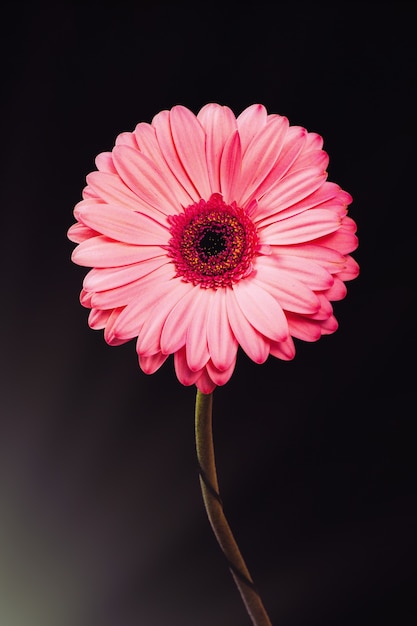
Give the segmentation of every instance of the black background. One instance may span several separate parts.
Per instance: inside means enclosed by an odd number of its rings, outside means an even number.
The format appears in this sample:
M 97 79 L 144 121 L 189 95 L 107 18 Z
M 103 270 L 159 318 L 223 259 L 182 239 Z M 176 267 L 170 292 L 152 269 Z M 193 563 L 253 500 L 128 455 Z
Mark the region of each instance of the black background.
M 6 3 L 1 10 L 1 181 L 2 355 L 0 439 L 0 623 L 5 626 L 244 626 L 250 622 L 207 521 L 199 490 L 194 447 L 194 389 L 179 385 L 170 360 L 153 376 L 144 375 L 137 365 L 134 342 L 113 349 L 86 325 L 88 312 L 77 301 L 85 270 L 72 264 L 66 232 L 96 154 L 111 148 L 117 134 L 178 103 L 196 111 L 209 101 L 229 105 L 236 113 L 256 102 L 323 136 L 330 158 L 329 177 L 353 195 L 350 213 L 358 224 L 360 277 L 348 285 L 348 296 L 334 307 L 341 328 L 313 345 L 297 342 L 297 356 L 290 364 L 273 359 L 258 367 L 241 354 L 232 380 L 214 393 L 214 435 L 220 486 L 227 516 L 274 626 L 354 626 L 415 623 L 416 497 L 414 460 L 416 447 L 414 362 L 415 358 L 416 56 L 414 3 L 335 3 L 241 4 L 70 3 Z

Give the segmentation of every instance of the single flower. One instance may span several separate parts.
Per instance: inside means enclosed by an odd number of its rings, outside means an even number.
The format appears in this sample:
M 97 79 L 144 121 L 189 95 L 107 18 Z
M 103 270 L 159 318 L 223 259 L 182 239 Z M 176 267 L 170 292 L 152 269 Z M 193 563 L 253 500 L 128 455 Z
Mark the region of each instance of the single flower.
M 82 199 L 74 208 L 75 224 L 67 231 L 70 240 L 78 244 L 71 257 L 74 263 L 91 268 L 84 280 L 80 303 L 91 309 L 88 322 L 92 329 L 104 329 L 105 340 L 111 345 L 119 345 L 135 338 L 140 367 L 147 375 L 155 372 L 172 353 L 177 377 L 185 385 L 195 384 L 202 393 L 210 394 L 217 385 L 224 385 L 233 374 L 239 346 L 256 363 L 264 363 L 269 355 L 288 361 L 295 356 L 294 338 L 312 342 L 335 331 L 338 326 L 331 303 L 346 296 L 346 281 L 356 278 L 360 268 L 350 254 L 357 248 L 356 225 L 346 212 L 353 198 L 336 184 L 327 180 L 328 157 L 321 137 L 298 126 L 290 126 L 287 117 L 268 113 L 260 103 L 246 108 L 237 118 L 228 107 L 209 103 L 196 115 L 180 104 L 157 114 L 150 123 L 139 123 L 133 132 L 120 133 L 111 152 L 100 153 L 96 159 L 97 170 L 88 175 Z

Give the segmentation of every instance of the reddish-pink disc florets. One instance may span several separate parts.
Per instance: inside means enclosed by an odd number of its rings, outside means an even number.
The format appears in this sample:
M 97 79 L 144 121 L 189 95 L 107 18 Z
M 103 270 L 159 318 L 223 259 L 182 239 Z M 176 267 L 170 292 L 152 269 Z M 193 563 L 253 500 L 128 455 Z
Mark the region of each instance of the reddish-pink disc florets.
M 171 232 L 172 236 L 169 243 L 169 255 L 173 260 L 177 273 L 184 280 L 205 288 L 214 288 L 230 286 L 251 273 L 253 268 L 252 263 L 258 243 L 257 229 L 244 210 L 234 203 L 227 205 L 220 194 L 213 194 L 208 201 L 202 200 L 185 208 L 184 212 L 178 215 L 170 216 Z

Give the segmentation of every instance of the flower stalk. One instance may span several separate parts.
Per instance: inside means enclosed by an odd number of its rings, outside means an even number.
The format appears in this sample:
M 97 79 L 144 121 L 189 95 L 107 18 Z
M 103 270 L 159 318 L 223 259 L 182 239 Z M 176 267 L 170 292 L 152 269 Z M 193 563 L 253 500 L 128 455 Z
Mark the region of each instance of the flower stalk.
M 212 410 L 213 394 L 204 394 L 197 389 L 195 412 L 196 447 L 199 466 L 201 491 L 207 514 L 216 539 L 227 560 L 233 578 L 254 626 L 272 626 L 259 594 L 256 589 L 250 574 L 225 516 L 219 492 L 215 461 L 212 428 Z

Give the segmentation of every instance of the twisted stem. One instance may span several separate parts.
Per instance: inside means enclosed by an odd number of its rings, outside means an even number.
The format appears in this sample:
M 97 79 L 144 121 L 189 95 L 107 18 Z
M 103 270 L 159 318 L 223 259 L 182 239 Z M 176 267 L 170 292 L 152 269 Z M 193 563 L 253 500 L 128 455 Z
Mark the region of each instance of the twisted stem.
M 220 497 L 215 462 L 212 429 L 212 408 L 213 394 L 204 394 L 197 390 L 195 413 L 195 424 L 197 456 L 199 465 L 201 490 L 207 514 L 216 539 L 227 560 L 230 570 L 243 601 L 254 626 L 272 626 L 262 602 L 224 514 L 222 502 Z

